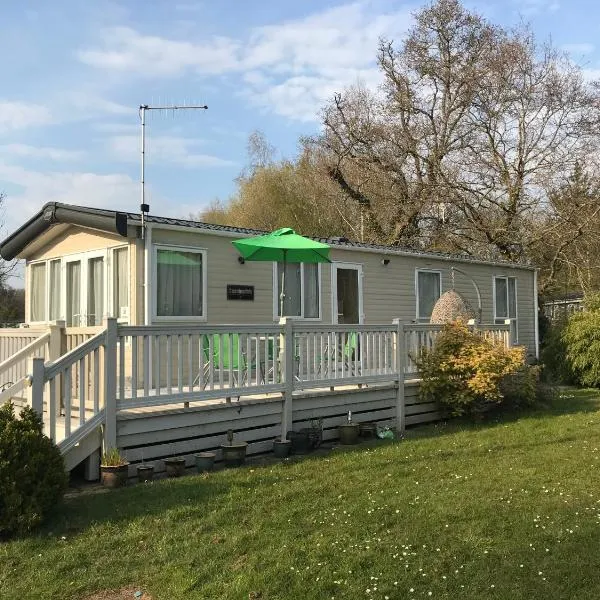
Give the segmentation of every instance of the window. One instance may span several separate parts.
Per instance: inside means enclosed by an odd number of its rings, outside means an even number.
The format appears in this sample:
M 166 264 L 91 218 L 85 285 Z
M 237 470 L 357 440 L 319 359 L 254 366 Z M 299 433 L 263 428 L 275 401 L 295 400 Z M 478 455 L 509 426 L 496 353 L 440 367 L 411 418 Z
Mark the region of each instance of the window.
M 87 326 L 98 326 L 102 324 L 104 316 L 104 261 L 103 257 L 95 257 L 88 260 L 88 301 Z
M 285 292 L 283 314 L 287 316 L 316 319 L 320 318 L 320 269 L 318 264 L 302 263 L 287 263 L 285 270 Z M 281 316 L 281 297 L 283 278 L 283 263 L 276 263 L 275 270 L 277 281 L 277 292 L 274 301 L 276 308 L 274 312 L 277 316 Z
M 156 248 L 156 317 L 188 317 L 205 318 L 205 251 L 193 249 Z
M 128 261 L 128 247 L 115 249 L 113 253 L 113 318 L 128 320 L 129 316 L 129 284 Z
M 46 263 L 31 264 L 30 271 L 31 280 L 30 295 L 30 321 L 35 322 L 41 322 L 46 321 Z
M 506 320 L 510 320 L 511 338 L 513 343 L 518 343 L 517 312 L 517 285 L 515 277 L 498 276 L 494 278 L 494 313 L 495 323 L 499 324 L 503 324 Z
M 429 322 L 434 307 L 441 294 L 441 272 L 428 270 L 416 270 L 416 315 L 417 321 L 425 322 Z
M 55 321 L 60 320 L 61 316 L 61 260 L 52 260 L 49 264 L 49 321 Z

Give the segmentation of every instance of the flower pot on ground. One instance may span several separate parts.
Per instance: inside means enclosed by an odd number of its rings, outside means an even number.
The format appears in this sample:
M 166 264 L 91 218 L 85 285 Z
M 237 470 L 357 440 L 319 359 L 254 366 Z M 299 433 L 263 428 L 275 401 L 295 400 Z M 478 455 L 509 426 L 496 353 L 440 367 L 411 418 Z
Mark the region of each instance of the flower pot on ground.
M 153 480 L 154 466 L 147 464 L 141 464 L 137 466 L 137 470 L 138 482 L 141 483 L 151 482 Z
M 202 452 L 195 455 L 196 468 L 198 473 L 208 472 L 213 470 L 216 456 L 216 452 Z
M 166 471 L 167 477 L 178 477 L 184 475 L 185 471 L 185 459 L 180 457 L 172 457 L 164 460 Z
M 223 459 L 226 466 L 241 466 L 245 461 L 247 449 L 247 442 L 242 442 L 234 443 L 234 430 L 227 430 L 227 437 L 228 443 L 221 446 Z
M 359 435 L 359 423 L 348 422 L 341 425 L 338 428 L 340 442 L 345 445 L 350 445 L 358 443 Z
M 368 439 L 373 439 L 377 437 L 377 426 L 375 422 L 363 422 L 359 424 L 359 434 L 361 438 Z
M 244 464 L 247 450 L 247 442 L 239 442 L 221 446 L 222 449 L 223 459 L 227 467 L 240 466 Z
M 287 437 L 291 444 L 291 454 L 305 454 L 309 452 L 311 448 L 309 429 L 303 429 L 299 431 L 292 431 L 288 432 Z
M 114 448 L 103 453 L 100 467 L 101 481 L 102 485 L 109 488 L 115 488 L 124 486 L 127 482 L 129 462 L 122 457 L 118 449 Z
M 281 440 L 280 438 L 276 438 L 273 443 L 273 449 L 275 457 L 280 458 L 285 458 L 289 456 L 292 444 L 292 443 L 289 439 Z

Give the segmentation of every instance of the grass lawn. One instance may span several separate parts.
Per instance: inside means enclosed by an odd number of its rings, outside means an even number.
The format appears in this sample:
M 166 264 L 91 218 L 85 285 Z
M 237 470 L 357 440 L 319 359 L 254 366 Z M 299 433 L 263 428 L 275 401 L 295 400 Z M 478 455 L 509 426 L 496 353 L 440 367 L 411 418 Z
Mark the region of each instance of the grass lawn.
M 473 427 L 458 423 L 413 429 L 408 440 L 268 466 L 243 468 L 92 495 L 82 495 L 70 500 L 46 529 L 28 538 L 0 544 L 0 595 L 1 599 L 80 598 L 99 590 L 131 586 L 148 592 L 154 600 L 205 599 L 394 599 L 398 598 L 507 599 L 598 599 L 600 595 L 600 398 L 596 392 L 564 392 L 549 409 Z

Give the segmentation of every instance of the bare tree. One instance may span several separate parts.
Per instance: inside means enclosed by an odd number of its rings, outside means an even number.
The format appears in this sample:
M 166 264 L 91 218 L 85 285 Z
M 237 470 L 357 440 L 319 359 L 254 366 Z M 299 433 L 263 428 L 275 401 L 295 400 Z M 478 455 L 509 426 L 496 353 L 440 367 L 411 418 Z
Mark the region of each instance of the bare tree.
M 8 278 L 14 270 L 16 265 L 15 261 L 6 261 L 0 258 L 0 289 L 5 288 Z M 4 193 L 0 192 L 0 213 L 3 217 L 3 210 L 5 199 Z
M 598 105 L 596 88 L 584 81 L 580 69 L 548 44 L 540 46 L 526 28 L 510 31 L 495 26 L 465 8 L 456 0 L 439 0 L 417 13 L 414 26 L 398 50 L 393 42 L 381 41 L 378 60 L 385 80 L 379 93 L 354 87 L 335 97 L 324 112 L 324 133 L 312 142 L 329 155 L 329 175 L 346 195 L 355 201 L 368 217 L 371 237 L 381 242 L 460 251 L 487 258 L 530 259 L 557 224 L 546 216 L 552 212 L 548 193 L 599 144 L 595 129 L 589 125 L 595 121 Z M 550 230 L 531 226 L 545 221 Z M 570 236 L 578 237 L 577 230 L 570 228 Z

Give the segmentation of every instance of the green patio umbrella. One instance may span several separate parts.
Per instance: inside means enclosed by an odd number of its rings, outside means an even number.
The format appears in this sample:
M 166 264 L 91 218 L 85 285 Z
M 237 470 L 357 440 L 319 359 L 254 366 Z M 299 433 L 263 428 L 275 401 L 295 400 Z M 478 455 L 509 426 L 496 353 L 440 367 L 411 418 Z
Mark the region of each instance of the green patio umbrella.
M 267 234 L 233 241 L 233 244 L 245 260 L 254 261 L 282 262 L 284 266 L 282 278 L 282 291 L 280 297 L 280 313 L 283 317 L 283 309 L 285 294 L 285 268 L 288 262 L 293 263 L 312 263 L 331 262 L 329 258 L 329 246 L 324 243 L 315 241 L 297 234 L 290 228 L 282 228 Z

